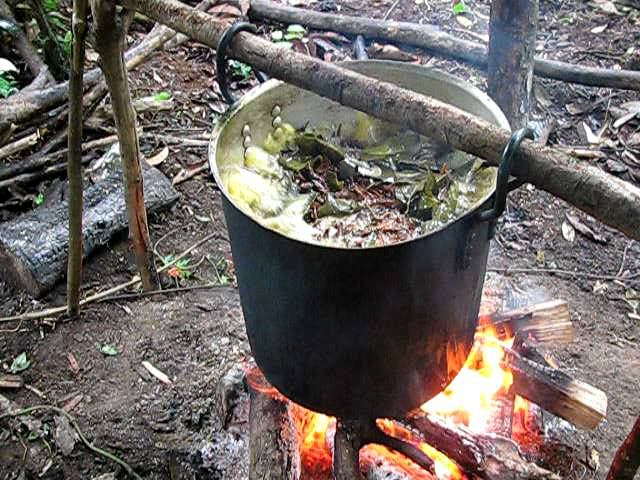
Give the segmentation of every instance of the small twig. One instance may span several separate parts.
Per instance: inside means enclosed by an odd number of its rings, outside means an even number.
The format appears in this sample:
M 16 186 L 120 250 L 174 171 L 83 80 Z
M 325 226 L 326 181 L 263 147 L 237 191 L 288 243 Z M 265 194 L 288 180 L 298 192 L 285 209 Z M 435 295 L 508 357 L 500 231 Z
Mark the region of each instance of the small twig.
M 65 313 L 67 309 L 67 305 L 56 307 L 34 312 L 28 312 L 18 315 L 0 318 L 0 323 L 16 321 L 40 319 L 60 315 Z M 79 302 L 81 306 L 106 298 L 127 288 L 137 285 L 141 280 L 136 276 L 131 280 L 85 298 Z M 176 257 L 157 269 L 158 274 L 167 269 L 183 258 L 204 243 L 216 237 L 228 241 L 226 237 L 216 232 L 206 236 L 192 245 Z
M 580 272 L 558 269 L 534 268 L 488 268 L 487 271 L 505 274 L 518 273 L 535 273 L 558 274 L 582 278 L 605 280 L 612 280 L 626 281 L 635 279 L 640 277 L 640 272 L 626 276 L 614 275 L 598 274 L 587 272 Z
M 135 299 L 158 295 L 162 295 L 172 293 L 219 288 L 226 287 L 220 283 L 210 283 L 208 284 L 164 289 L 147 292 L 141 292 L 117 295 L 104 298 L 96 301 L 96 303 L 108 302 L 112 301 L 121 300 Z
M 633 243 L 633 240 L 632 240 L 628 242 L 628 243 L 625 247 L 622 258 L 620 267 L 618 271 L 617 276 L 620 277 L 624 270 L 625 263 L 626 261 L 626 257 L 629 249 Z
M 133 478 L 137 480 L 143 480 L 133 469 L 129 464 L 115 455 L 101 448 L 97 447 L 87 440 L 82 431 L 79 427 L 74 417 L 64 410 L 60 408 L 50 405 L 39 405 L 12 412 L 9 412 L 0 416 L 0 420 L 26 415 L 39 410 L 46 410 L 55 412 L 66 417 L 76 431 L 79 437 L 86 447 L 94 453 L 114 462 L 121 466 Z
M 398 5 L 400 2 L 400 0 L 396 0 L 390 7 L 385 14 L 382 19 L 384 21 L 386 21 Z

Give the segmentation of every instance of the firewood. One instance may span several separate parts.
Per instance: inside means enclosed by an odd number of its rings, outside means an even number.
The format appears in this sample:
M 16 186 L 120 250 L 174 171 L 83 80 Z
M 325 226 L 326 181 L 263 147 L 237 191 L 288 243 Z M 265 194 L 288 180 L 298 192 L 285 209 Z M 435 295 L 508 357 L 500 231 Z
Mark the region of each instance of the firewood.
M 292 24 L 302 24 L 309 28 L 334 31 L 355 35 L 363 35 L 368 38 L 375 38 L 422 48 L 434 54 L 463 61 L 483 68 L 487 67 L 487 47 L 483 44 L 458 38 L 443 31 L 435 25 L 388 21 L 318 12 L 294 7 L 265 0 L 252 0 L 249 15 L 254 18 Z M 629 70 L 620 70 L 597 68 L 551 60 L 536 57 L 534 71 L 536 75 L 563 81 L 598 87 L 605 87 L 636 90 L 640 90 L 640 72 Z
M 503 361 L 504 367 L 510 369 L 513 374 L 513 383 L 510 390 L 548 411 L 582 428 L 593 429 L 605 418 L 607 409 L 607 397 L 604 392 L 581 381 L 572 378 L 566 373 L 535 362 L 526 358 L 509 348 L 504 348 L 505 354 Z
M 640 467 L 640 418 L 639 416 L 628 436 L 617 451 L 607 476 L 605 480 L 632 480 Z
M 38 208 L 0 226 L 0 265 L 2 269 L 2 276 L 18 287 L 37 297 L 42 295 L 52 287 L 62 277 L 66 267 L 68 232 L 68 208 L 66 200 Z M 97 248 L 106 245 L 115 234 L 127 227 L 127 221 L 121 171 L 114 171 L 104 179 L 93 185 L 84 191 L 83 234 L 83 246 L 85 258 Z M 146 207 L 150 210 L 155 210 L 172 202 L 178 197 L 170 182 L 162 173 L 154 168 L 150 167 L 144 171 Z
M 436 446 L 438 450 L 445 454 L 467 472 L 488 480 L 522 480 L 526 479 L 551 480 L 560 480 L 559 476 L 530 462 L 523 457 L 517 445 L 512 440 L 495 435 L 487 434 L 476 434 L 461 426 L 455 426 L 435 416 L 421 412 L 408 418 L 409 424 L 418 430 L 426 443 Z
M 300 476 L 300 456 L 295 440 L 294 427 L 291 423 L 288 411 L 288 401 L 282 397 L 269 395 L 250 387 L 250 403 L 249 426 L 250 435 L 249 480 L 298 480 Z
M 231 44 L 231 56 L 248 64 L 255 69 L 345 105 L 408 128 L 450 145 L 454 148 L 484 158 L 489 164 L 497 165 L 512 133 L 497 127 L 477 117 L 445 103 L 389 83 L 362 75 L 348 69 L 291 51 L 284 50 L 273 43 L 246 32 L 240 32 Z M 640 189 L 603 171 L 598 166 L 578 162 L 556 149 L 541 146 L 526 140 L 520 147 L 513 173 L 520 181 L 532 183 L 635 239 L 640 239 Z M 166 24 L 213 48 L 217 46 L 228 25 L 175 0 L 124 0 L 125 6 Z
M 485 318 L 489 321 L 479 324 L 478 332 L 491 328 L 495 330 L 497 337 L 503 340 L 519 334 L 525 337 L 531 337 L 536 343 L 568 343 L 574 339 L 574 328 L 571 322 L 569 309 L 566 300 L 552 300 L 541 303 L 505 312 L 492 314 Z

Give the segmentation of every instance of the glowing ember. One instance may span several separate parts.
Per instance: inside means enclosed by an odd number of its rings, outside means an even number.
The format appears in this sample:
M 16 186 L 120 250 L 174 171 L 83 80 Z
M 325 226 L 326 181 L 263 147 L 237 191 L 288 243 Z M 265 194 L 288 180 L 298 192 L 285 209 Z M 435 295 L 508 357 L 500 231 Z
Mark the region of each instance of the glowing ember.
M 463 366 L 449 386 L 440 394 L 419 407 L 424 411 L 438 416 L 458 425 L 463 425 L 478 433 L 486 432 L 495 410 L 494 403 L 496 397 L 507 392 L 513 381 L 513 374 L 501 366 L 504 355 L 503 347 L 511 347 L 514 339 L 501 340 L 490 325 L 484 324 L 484 328 L 477 334 L 475 344 L 465 361 L 454 347 L 450 351 L 448 360 L 454 368 L 464 362 Z M 302 464 L 308 474 L 331 474 L 333 439 L 336 423 L 334 418 L 307 410 L 290 402 L 290 414 L 295 423 Z M 433 460 L 437 478 L 441 480 L 463 480 L 467 478 L 456 464 L 445 455 L 422 441 L 395 421 L 379 419 L 376 423 L 380 429 L 392 436 L 414 444 Z M 421 470 L 418 466 L 402 456 L 379 445 L 370 445 L 361 451 L 361 465 L 371 462 L 391 468 L 395 467 L 408 473 Z M 526 436 L 526 424 L 531 413 L 529 402 L 516 396 L 513 421 L 513 438 L 519 442 L 519 436 Z M 262 392 L 273 395 L 280 394 L 268 384 L 257 368 L 248 373 L 249 383 Z M 411 473 L 413 479 L 434 478 L 425 471 L 423 475 Z

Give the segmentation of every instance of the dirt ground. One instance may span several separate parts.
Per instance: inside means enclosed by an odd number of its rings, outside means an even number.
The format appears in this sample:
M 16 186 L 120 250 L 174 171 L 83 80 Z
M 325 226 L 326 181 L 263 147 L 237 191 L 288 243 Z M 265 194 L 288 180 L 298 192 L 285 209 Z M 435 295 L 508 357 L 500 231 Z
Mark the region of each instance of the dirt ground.
M 143 479 L 241 479 L 247 477 L 247 428 L 242 419 L 225 429 L 218 391 L 222 376 L 250 355 L 221 207 L 220 194 L 209 174 L 201 173 L 177 186 L 181 197 L 168 211 L 150 215 L 151 236 L 160 256 L 176 255 L 209 234 L 218 234 L 191 253 L 192 276 L 182 280 L 163 275 L 164 287 L 187 287 L 215 283 L 213 287 L 166 294 L 150 298 L 118 298 L 86 307 L 78 320 L 53 319 L 37 323 L 0 323 L 0 361 L 6 371 L 15 357 L 25 351 L 31 363 L 21 374 L 28 388 L 0 392 L 21 408 L 44 404 L 68 407 L 88 440 L 126 460 Z M 578 448 L 594 448 L 599 454 L 599 469 L 583 477 L 603 478 L 617 448 L 640 412 L 640 321 L 629 315 L 640 288 L 640 246 L 543 192 L 526 185 L 512 195 L 492 246 L 489 266 L 492 274 L 507 278 L 511 289 L 537 291 L 569 301 L 577 334 L 574 342 L 550 352 L 566 372 L 607 392 L 609 403 L 607 419 L 593 432 L 576 430 L 569 440 Z M 188 43 L 177 49 L 159 53 L 132 75 L 135 97 L 169 90 L 176 101 L 176 109 L 144 116 L 140 121 L 146 132 L 203 139 L 224 107 L 215 80 L 214 54 L 204 47 Z M 550 0 L 541 2 L 539 53 L 553 59 L 607 66 L 624 66 L 633 59 L 627 50 L 638 38 L 640 11 L 616 3 L 619 14 L 604 12 L 600 2 Z M 66 456 L 51 440 L 56 424 L 50 411 L 32 414 L 44 424 L 32 431 L 0 422 L 0 479 L 92 479 L 127 478 L 123 470 L 78 444 Z M 585 145 L 582 121 L 596 132 L 611 118 L 609 110 L 627 101 L 640 100 L 638 94 L 577 86 L 536 78 L 536 117 L 557 122 L 549 138 L 550 144 Z M 454 18 L 450 1 L 400 0 L 389 18 L 441 25 L 444 30 L 475 40 L 486 31 L 488 1 L 468 1 L 471 25 Z M 133 272 L 124 236 L 86 262 L 84 292 L 94 292 L 130 279 Z M 64 286 L 60 286 L 39 302 L 0 283 L 0 316 L 64 303 Z M 159 168 L 170 177 L 206 162 L 206 148 L 169 145 L 169 157 Z M 394 2 L 390 0 L 371 2 L 342 0 L 312 3 L 310 7 L 381 18 Z M 449 71 L 485 88 L 483 72 L 419 52 L 421 63 Z M 610 170 L 622 161 L 618 133 L 604 130 L 611 142 L 595 147 L 609 155 L 604 159 L 585 159 Z M 573 215 L 597 234 L 598 242 L 576 231 L 574 241 L 566 240 L 566 214 Z M 141 365 L 146 360 L 170 377 L 171 384 L 161 383 Z M 143 151 L 152 155 L 163 147 L 162 139 L 143 140 Z M 638 184 L 640 167 L 629 165 L 619 175 Z M 115 347 L 117 355 L 106 355 L 99 350 L 105 346 Z

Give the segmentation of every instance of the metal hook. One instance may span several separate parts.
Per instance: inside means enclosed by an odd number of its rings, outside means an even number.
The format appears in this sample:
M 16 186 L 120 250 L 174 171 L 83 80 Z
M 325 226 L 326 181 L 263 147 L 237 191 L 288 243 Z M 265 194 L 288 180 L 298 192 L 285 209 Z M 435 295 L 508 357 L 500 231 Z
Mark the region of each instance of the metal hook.
M 229 46 L 235 35 L 239 32 L 244 31 L 252 33 L 257 33 L 257 27 L 251 23 L 243 22 L 237 22 L 230 26 L 221 37 L 216 50 L 216 59 L 217 81 L 220 87 L 221 92 L 226 102 L 232 104 L 238 99 L 231 94 L 229 88 L 227 74 L 227 51 Z M 256 74 L 258 81 L 262 83 L 268 79 L 268 76 L 259 70 Z
M 531 127 L 527 126 L 514 132 L 503 152 L 498 170 L 493 207 L 480 213 L 480 221 L 496 221 L 505 210 L 506 202 L 506 198 L 509 191 L 508 185 L 512 167 L 513 158 L 524 138 L 534 139 L 534 131 Z

